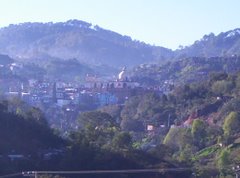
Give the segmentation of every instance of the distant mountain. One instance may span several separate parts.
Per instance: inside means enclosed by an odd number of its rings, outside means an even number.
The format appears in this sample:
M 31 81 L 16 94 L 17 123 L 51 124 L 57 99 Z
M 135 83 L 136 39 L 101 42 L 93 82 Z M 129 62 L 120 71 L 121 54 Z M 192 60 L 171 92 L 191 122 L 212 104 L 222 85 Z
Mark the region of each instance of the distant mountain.
M 126 66 L 131 67 L 143 63 L 150 63 L 170 58 L 173 56 L 172 50 L 161 47 L 154 47 L 139 41 L 133 41 L 130 37 L 121 35 L 117 33 L 99 27 L 83 21 L 75 20 L 70 20 L 66 22 L 56 23 L 24 23 L 16 25 L 10 25 L 7 27 L 0 29 L 0 54 L 7 54 L 12 57 L 18 59 L 27 60 L 33 62 L 42 62 L 47 61 L 50 59 L 76 59 L 84 63 L 98 65 L 107 65 L 115 67 L 119 67 Z
M 240 29 L 231 30 L 226 32 L 223 32 L 218 35 L 211 34 L 203 36 L 204 37 L 191 45 L 174 51 L 163 47 L 152 46 L 139 41 L 133 40 L 128 36 L 124 36 L 112 31 L 104 29 L 96 25 L 78 20 L 70 20 L 66 22 L 52 23 L 25 23 L 14 25 L 9 25 L 8 27 L 0 28 L 0 54 L 6 54 L 19 61 L 39 63 L 45 66 L 49 64 L 50 61 L 76 59 L 83 64 L 98 66 L 102 66 L 115 68 L 126 66 L 130 68 L 141 64 L 164 63 L 167 61 L 175 59 L 181 59 L 189 57 L 207 57 L 240 55 Z
M 148 64 L 140 65 L 133 70 L 130 75 L 135 80 L 143 84 L 148 85 L 164 84 L 165 80 L 170 80 L 177 84 L 182 84 L 205 80 L 209 74 L 213 72 L 217 72 L 236 73 L 240 71 L 240 29 L 236 29 L 225 32 L 223 32 L 218 35 L 211 34 L 203 36 L 203 38 L 197 41 L 193 44 L 189 46 L 174 51 L 174 58 L 173 58 L 164 64 Z
M 188 57 L 210 57 L 223 56 L 240 55 L 240 29 L 235 29 L 229 31 L 220 33 L 219 35 L 213 35 L 215 34 L 211 33 L 208 35 L 204 35 L 203 38 L 197 41 L 193 44 L 180 50 L 176 50 L 175 53 L 177 58 Z

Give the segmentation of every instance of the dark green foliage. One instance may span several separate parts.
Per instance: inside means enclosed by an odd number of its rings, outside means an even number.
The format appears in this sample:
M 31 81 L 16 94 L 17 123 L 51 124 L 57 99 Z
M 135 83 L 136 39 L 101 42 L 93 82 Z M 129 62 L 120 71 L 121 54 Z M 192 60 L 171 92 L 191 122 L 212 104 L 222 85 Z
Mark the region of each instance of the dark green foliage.
M 23 110 L 21 116 L 8 112 L 6 102 L 1 103 L 0 118 L 0 151 L 1 155 L 14 154 L 32 155 L 28 159 L 17 162 L 10 162 L 1 158 L 0 161 L 4 166 L 0 166 L 0 174 L 5 174 L 25 170 L 65 170 L 72 171 L 77 170 L 126 169 L 137 169 L 147 167 L 148 165 L 161 164 L 167 167 L 172 166 L 169 164 L 164 162 L 162 158 L 156 158 L 152 155 L 132 148 L 132 139 L 130 134 L 125 132 L 119 132 L 112 117 L 110 115 L 98 111 L 85 113 L 80 116 L 79 121 L 82 128 L 70 135 L 69 139 L 66 143 L 61 139 L 52 133 L 45 122 L 39 121 L 43 119 L 41 113 L 37 108 L 32 108 L 26 115 Z M 49 160 L 45 160 L 40 156 L 42 151 L 59 147 L 63 151 L 61 155 L 56 155 Z M 59 177 L 61 176 L 49 175 L 38 175 L 41 177 Z M 116 177 L 122 177 L 122 175 L 116 175 Z M 108 177 L 111 175 L 104 175 L 104 177 Z M 123 177 L 129 177 L 127 175 Z M 134 175 L 130 177 L 136 177 Z M 148 175 L 143 176 L 147 177 Z
M 120 132 L 122 133 L 117 133 L 119 134 L 115 135 L 112 141 L 113 147 L 116 149 L 125 149 L 130 150 L 132 146 L 132 139 L 130 134 L 126 132 Z
M 239 138 L 239 124 L 236 119 L 224 119 L 227 118 L 238 118 L 239 106 L 238 96 L 240 96 L 237 83 L 239 78 L 237 74 L 215 73 L 207 81 L 188 84 L 177 87 L 168 95 L 159 95 L 151 93 L 133 97 L 126 102 L 121 111 L 121 128 L 134 133 L 133 141 L 136 148 L 143 148 L 150 152 L 153 150 L 154 154 L 164 157 L 163 153 L 171 155 L 167 158 L 186 166 L 198 166 L 203 167 L 198 169 L 198 174 L 201 178 L 207 175 L 217 175 L 221 172 L 227 175 L 229 172 L 229 167 L 233 164 L 232 157 L 237 163 L 238 143 L 237 138 Z M 145 130 L 136 130 L 148 124 L 152 124 L 158 128 L 149 134 L 144 136 L 139 133 L 150 133 Z M 163 142 L 166 147 L 173 151 L 167 152 L 164 149 L 159 152 L 155 149 L 151 148 L 150 144 L 158 144 Z M 169 119 L 171 124 L 175 123 L 177 126 L 165 130 L 159 127 L 162 124 L 167 125 Z M 225 171 L 219 169 L 226 161 L 229 165 Z M 224 153 L 221 157 L 221 151 L 229 146 L 228 155 Z M 155 139 L 158 133 L 159 140 Z M 235 111 L 235 114 L 228 114 Z M 187 120 L 186 125 L 182 124 Z M 138 126 L 139 122 L 143 124 Z M 217 68 L 220 66 L 214 66 Z M 148 143 L 149 145 L 145 147 Z
M 110 143 L 114 136 L 115 132 L 117 132 L 118 128 L 118 126 L 115 120 L 108 114 L 103 112 L 97 111 L 93 111 L 91 112 L 87 112 L 80 114 L 78 121 L 79 121 L 79 131 L 83 133 L 88 140 L 91 145 L 93 146 L 102 147 L 106 147 Z
M 143 124 L 143 122 L 133 119 L 124 119 L 123 121 L 122 119 L 121 126 L 120 124 L 122 130 L 127 131 L 142 132 L 146 129 L 145 128 Z
M 92 127 L 97 129 L 97 127 L 103 129 L 109 127 L 111 127 L 116 126 L 116 122 L 114 118 L 113 118 L 108 114 L 103 112 L 97 111 L 93 111 L 91 112 L 87 112 L 80 114 L 78 121 L 79 121 L 80 127 L 84 126 L 89 125 Z M 84 127 L 83 129 L 85 129 Z
M 170 82 L 168 86 L 170 90 L 171 86 L 171 82 L 174 86 L 183 86 L 187 84 L 202 81 L 207 81 L 210 74 L 210 82 L 212 85 L 212 81 L 220 81 L 229 80 L 228 75 L 230 73 L 236 73 L 240 70 L 239 65 L 240 67 L 240 57 L 236 56 L 229 57 L 212 57 L 208 58 L 200 57 L 194 57 L 182 58 L 179 60 L 169 62 L 165 64 L 140 65 L 142 66 L 137 67 L 132 71 L 131 75 L 133 79 L 144 85 L 148 86 L 155 86 L 160 84 L 160 86 L 164 86 L 166 81 Z
M 222 172 L 226 171 L 228 167 L 231 162 L 229 158 L 230 158 L 230 154 L 229 150 L 225 149 L 221 150 L 217 156 L 216 160 L 217 162 L 217 166 L 220 170 Z
M 201 150 L 194 155 L 193 160 L 199 161 L 200 160 L 206 157 L 209 157 L 217 153 L 218 150 L 220 149 L 218 145 L 212 145 L 214 146 L 207 147 Z
M 63 139 L 58 136 L 54 134 L 53 130 L 49 128 L 46 121 L 42 116 L 41 112 L 35 108 L 29 108 L 29 113 L 24 114 L 24 110 L 21 115 L 17 115 L 13 112 L 9 113 L 8 109 L 11 106 L 8 102 L 4 101 L 0 104 L 1 105 L 0 112 L 0 164 L 1 162 L 0 170 L 0 174 L 7 174 L 17 172 L 24 170 L 34 170 L 44 168 L 45 164 L 43 160 L 44 154 L 46 152 L 51 152 L 55 149 L 62 149 L 65 143 Z M 20 155 L 22 158 L 10 160 L 9 155 Z M 50 164 L 48 169 L 51 169 Z M 18 106 L 21 107 L 21 105 Z
M 191 132 L 194 142 L 199 148 L 203 148 L 206 141 L 207 131 L 206 132 L 207 124 L 205 122 L 199 119 L 195 119 L 193 122 L 191 130 Z
M 240 118 L 238 113 L 236 112 L 230 112 L 226 118 L 225 118 L 223 126 L 224 134 L 225 136 L 229 136 L 233 135 L 237 133 L 239 133 L 240 129 Z
M 172 147 L 169 147 L 164 144 L 160 144 L 155 147 L 152 147 L 152 148 L 148 150 L 148 153 L 154 157 L 159 159 L 168 160 L 172 157 L 173 152 L 174 154 L 174 149 L 173 151 Z
M 107 105 L 109 106 L 105 106 L 101 108 L 100 107 L 100 111 L 107 113 L 113 117 L 114 118 L 120 119 L 121 109 L 122 111 L 122 106 L 118 105 Z
M 222 81 L 217 81 L 213 83 L 212 88 L 212 92 L 217 94 L 218 95 L 227 94 L 225 93 L 230 93 L 231 91 L 234 87 L 234 85 L 232 81 L 220 80 Z
M 192 162 L 192 158 L 194 154 L 195 150 L 193 150 L 193 146 L 188 144 L 184 146 L 180 151 L 180 153 L 178 157 L 177 158 L 178 161 L 182 163 L 184 163 L 189 166 L 190 166 Z
M 166 145 L 172 148 L 173 149 L 177 150 L 177 151 L 183 148 L 188 144 L 191 144 L 192 142 L 191 133 L 189 129 L 185 128 L 181 128 L 175 127 L 176 128 L 171 128 L 167 134 L 163 142 Z
M 84 81 L 85 77 L 86 74 L 90 73 L 94 73 L 94 72 L 91 68 L 86 65 L 80 63 L 78 60 L 74 59 L 69 59 L 71 60 L 57 60 L 50 62 L 50 64 L 46 66 L 46 69 L 47 75 L 49 78 L 54 80 L 59 79 L 67 81 L 78 81 L 76 82 Z
M 26 154 L 33 153 L 35 154 L 37 150 L 46 149 L 53 147 L 57 147 L 61 145 L 61 139 L 58 138 L 47 125 L 45 120 L 42 118 L 40 119 L 44 121 L 40 121 L 38 116 L 28 115 L 31 119 L 20 116 L 14 115 L 16 114 L 9 113 L 4 109 L 0 111 L 0 146 L 0 153 L 6 153 L 4 154 L 10 153 L 14 150 L 15 153 L 22 153 Z
M 218 72 L 214 72 L 216 73 L 211 73 L 210 76 L 210 82 L 219 81 L 226 80 L 228 78 L 228 74 L 226 73 Z
M 144 126 L 146 130 L 146 124 L 151 124 L 155 126 L 159 126 L 161 124 L 166 126 L 172 123 L 176 117 L 175 108 L 172 107 L 171 103 L 170 103 L 165 95 L 161 96 L 155 93 L 146 93 L 146 94 L 139 96 L 134 97 L 129 99 L 125 104 L 121 112 L 121 116 L 122 120 L 121 123 L 121 127 L 123 130 L 141 132 L 139 131 L 144 131 Z

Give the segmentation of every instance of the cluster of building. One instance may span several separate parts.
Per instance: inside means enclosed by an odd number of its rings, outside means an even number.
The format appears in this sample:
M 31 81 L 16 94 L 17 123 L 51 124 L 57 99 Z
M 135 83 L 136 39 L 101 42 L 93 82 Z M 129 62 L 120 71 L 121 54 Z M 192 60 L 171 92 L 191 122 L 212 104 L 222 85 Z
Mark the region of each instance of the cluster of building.
M 61 107 L 72 104 L 77 105 L 86 105 L 98 107 L 101 106 L 115 104 L 123 104 L 130 96 L 149 90 L 161 91 L 166 92 L 165 82 L 160 88 L 160 86 L 152 88 L 142 87 L 138 83 L 131 80 L 129 78 L 126 74 L 126 69 L 125 66 L 119 74 L 117 79 L 110 81 L 106 81 L 96 80 L 96 76 L 87 75 L 85 84 L 76 84 L 61 82 L 43 81 L 39 81 L 30 79 L 24 82 L 13 78 L 5 80 L 4 79 L 0 79 L 2 95 L 4 92 L 5 96 L 12 97 L 16 96 L 33 106 L 42 104 L 47 105 L 51 105 L 55 104 Z M 1 66 L 1 76 L 7 75 L 7 72 L 11 72 L 13 75 L 13 68 L 16 66 L 15 63 L 5 66 Z
M 105 81 L 97 79 L 93 76 L 87 75 L 86 79 L 84 84 L 68 83 L 59 81 L 55 82 L 49 81 L 42 81 L 30 79 L 30 80 L 24 82 L 19 80 L 14 79 L 3 81 L 5 80 L 0 80 L 3 84 L 5 92 L 5 96 L 9 98 L 17 97 L 29 104 L 29 105 L 37 107 L 44 111 L 48 120 L 51 119 L 49 123 L 54 125 L 56 124 L 63 129 L 65 126 L 67 131 L 67 128 L 73 126 L 65 125 L 62 123 L 73 124 L 80 112 L 82 112 L 96 109 L 103 106 L 117 104 L 124 104 L 127 99 L 132 96 L 152 91 L 159 92 L 163 92 L 159 87 L 155 87 L 149 88 L 140 86 L 140 84 L 136 82 L 131 80 L 126 74 L 126 68 L 124 68 L 119 74 L 117 79 L 113 80 Z M 72 117 L 71 123 L 69 121 Z M 66 117 L 68 121 L 65 121 Z
M 132 95 L 137 93 L 133 93 L 133 89 L 136 92 L 140 92 L 143 90 L 137 82 L 130 81 L 127 77 L 123 78 L 124 70 L 119 75 L 118 80 L 114 81 L 101 82 L 97 81 L 88 81 L 84 84 L 78 85 L 69 83 L 31 80 L 25 83 L 15 82 L 9 86 L 9 90 L 5 94 L 9 97 L 20 97 L 24 101 L 32 105 L 44 104 L 49 105 L 55 104 L 61 107 L 68 105 L 89 105 L 98 107 L 106 105 L 115 104 L 122 104 Z

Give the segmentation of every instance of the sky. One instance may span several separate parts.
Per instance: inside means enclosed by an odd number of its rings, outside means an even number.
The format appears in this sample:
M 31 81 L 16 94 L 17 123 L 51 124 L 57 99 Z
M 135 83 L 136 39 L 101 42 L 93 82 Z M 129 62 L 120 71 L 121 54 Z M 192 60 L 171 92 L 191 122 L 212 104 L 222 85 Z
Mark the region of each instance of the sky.
M 132 39 L 142 41 L 152 45 L 161 46 L 173 49 L 177 49 L 180 45 L 185 46 L 189 45 L 202 38 L 206 34 L 213 32 L 215 34 L 237 28 L 240 28 L 240 15 L 239 10 L 240 4 L 240 0 L 0 0 L 0 27 L 4 27 L 10 24 L 16 24 L 26 22 L 63 22 L 72 19 L 82 20 L 115 32 L 132 37 Z

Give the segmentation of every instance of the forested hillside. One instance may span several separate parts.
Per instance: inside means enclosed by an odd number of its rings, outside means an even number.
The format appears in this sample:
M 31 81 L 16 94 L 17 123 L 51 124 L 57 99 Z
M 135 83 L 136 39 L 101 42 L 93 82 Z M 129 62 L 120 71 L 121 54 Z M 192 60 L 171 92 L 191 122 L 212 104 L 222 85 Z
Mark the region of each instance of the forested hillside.
M 143 63 L 154 62 L 166 59 L 172 57 L 172 51 L 162 47 L 153 47 L 142 42 L 134 41 L 129 36 L 123 36 L 117 33 L 110 31 L 80 20 L 68 20 L 70 21 L 59 23 L 25 23 L 17 25 L 12 25 L 0 29 L 0 53 L 9 55 L 15 58 L 23 61 L 38 62 L 48 61 L 52 59 L 72 59 L 74 58 L 83 63 L 98 65 L 107 65 L 113 67 L 121 67 L 126 66 L 131 67 Z
M 0 165 L 0 175 L 4 175 L 9 174 L 32 170 L 60 170 L 72 171 L 89 170 L 113 170 L 132 169 L 153 168 L 156 166 L 163 168 L 176 168 L 181 165 L 169 162 L 162 157 L 156 157 L 152 152 L 145 152 L 134 147 L 132 137 L 130 133 L 122 131 L 114 118 L 108 114 L 103 112 L 95 111 L 82 114 L 78 120 L 78 129 L 70 134 L 66 137 L 62 138 L 56 134 L 58 132 L 49 128 L 42 112 L 38 109 L 27 105 L 19 100 L 5 101 L 0 102 Z M 113 177 L 151 177 L 153 173 L 148 174 L 136 175 L 117 174 Z M 189 170 L 178 174 L 178 177 L 185 177 L 191 173 Z M 176 173 L 165 173 L 161 176 L 174 176 Z M 110 175 L 105 174 L 95 175 L 98 177 L 109 177 Z M 95 177 L 93 174 L 91 177 Z
M 165 81 L 169 81 L 176 85 L 182 85 L 198 81 L 206 81 L 211 73 L 225 72 L 226 73 L 237 73 L 240 69 L 240 56 L 232 56 L 230 57 L 212 57 L 208 58 L 202 57 L 198 57 L 184 58 L 176 61 L 172 61 L 165 64 L 151 64 L 141 65 L 133 69 L 130 74 L 133 80 L 143 84 L 151 86 L 156 85 L 163 85 Z
M 228 174 L 229 175 L 233 174 L 231 167 L 239 163 L 239 143 L 240 133 L 239 126 L 240 120 L 239 107 L 240 103 L 239 99 L 240 79 L 239 74 L 215 73 L 201 82 L 196 82 L 179 86 L 175 86 L 171 92 L 167 94 L 161 94 L 154 92 L 149 92 L 129 98 L 123 105 L 114 105 L 106 106 L 97 111 L 93 111 L 82 113 L 78 116 L 77 122 L 75 130 L 62 138 L 55 135 L 53 131 L 49 129 L 43 115 L 39 109 L 30 107 L 18 100 L 6 101 L 2 102 L 1 107 L 1 154 L 2 154 L 1 161 L 8 166 L 0 168 L 2 173 L 8 173 L 25 169 L 42 169 L 47 170 L 51 169 L 60 170 L 117 169 L 156 168 L 175 168 L 184 167 L 192 170 L 190 171 L 183 171 L 181 176 L 186 177 L 192 172 L 196 174 L 200 177 L 208 177 L 212 175 Z M 21 162 L 15 167 L 9 160 L 9 154 L 19 154 L 24 155 L 24 160 L 17 160 Z M 176 177 L 181 177 L 179 172 Z M 169 175 L 174 176 L 170 171 Z
M 240 29 L 238 28 L 236 29 L 230 30 L 226 32 L 221 32 L 220 34 L 216 35 L 213 33 L 207 34 L 209 35 L 205 35 L 199 40 L 195 41 L 192 45 L 184 47 L 183 49 L 177 50 L 175 51 L 178 59 L 178 57 L 194 57 L 196 57 L 194 56 L 201 57 L 210 57 L 223 56 L 240 55 L 240 49 L 239 51 L 240 41 Z
M 153 150 L 159 154 L 168 155 L 168 159 L 176 163 L 183 165 L 192 167 L 198 177 L 209 177 L 215 175 L 233 175 L 232 166 L 240 162 L 239 155 L 239 141 L 240 133 L 239 126 L 240 122 L 239 107 L 240 102 L 239 97 L 240 78 L 239 74 L 214 73 L 205 80 L 179 86 L 174 88 L 171 93 L 164 95 L 148 94 L 134 97 L 129 99 L 124 106 L 117 109 L 111 106 L 103 108 L 103 111 L 107 112 L 113 116 L 120 118 L 120 126 L 122 130 L 130 132 L 133 137 L 135 147 L 148 151 Z M 167 152 L 165 149 L 167 146 Z
M 44 63 L 50 60 L 56 60 L 76 59 L 82 63 L 98 65 L 107 65 L 113 67 L 121 67 L 125 66 L 132 67 L 140 64 L 153 63 L 164 63 L 169 60 L 186 58 L 191 57 L 210 57 L 223 56 L 221 57 L 236 55 L 240 54 L 239 48 L 240 42 L 240 30 L 236 29 L 221 33 L 217 35 L 211 33 L 196 41 L 191 45 L 180 48 L 174 51 L 163 47 L 149 45 L 139 41 L 133 40 L 128 36 L 124 36 L 109 30 L 106 30 L 96 25 L 78 20 L 70 20 L 66 22 L 52 23 L 24 23 L 16 25 L 11 25 L 0 29 L 0 53 L 6 54 L 23 62 Z

